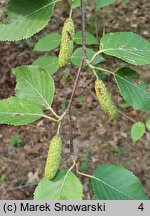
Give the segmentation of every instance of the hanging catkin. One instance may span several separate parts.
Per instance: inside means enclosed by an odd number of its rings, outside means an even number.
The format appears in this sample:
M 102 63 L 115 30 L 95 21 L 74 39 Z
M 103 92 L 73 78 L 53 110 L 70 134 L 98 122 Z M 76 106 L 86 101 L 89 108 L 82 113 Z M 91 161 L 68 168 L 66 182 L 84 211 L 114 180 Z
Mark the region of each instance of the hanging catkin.
M 54 178 L 56 174 L 59 167 L 60 162 L 61 158 L 62 144 L 62 142 L 59 136 L 57 135 L 55 136 L 54 136 L 50 142 L 49 150 L 48 152 L 45 168 L 45 175 L 44 175 L 46 179 L 50 180 Z
M 70 18 L 68 18 L 65 22 L 62 30 L 61 43 L 59 55 L 58 60 L 59 66 L 62 67 L 66 65 L 73 52 L 73 44 L 75 29 L 73 20 Z
M 112 119 L 116 119 L 117 117 L 117 109 L 112 100 L 112 97 L 109 91 L 106 86 L 102 80 L 96 80 L 95 83 L 95 87 L 96 95 L 99 101 L 102 108 L 107 115 L 108 113 L 108 116 Z

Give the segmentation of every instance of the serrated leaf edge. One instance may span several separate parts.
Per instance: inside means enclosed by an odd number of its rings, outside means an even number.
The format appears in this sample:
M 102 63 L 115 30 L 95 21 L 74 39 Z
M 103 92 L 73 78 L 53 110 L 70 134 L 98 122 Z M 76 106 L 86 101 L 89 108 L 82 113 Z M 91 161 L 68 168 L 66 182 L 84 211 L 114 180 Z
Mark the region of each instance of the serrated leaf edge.
M 7 40 L 2 40 L 4 39 L 0 40 L 0 41 L 11 42 L 20 41 L 26 39 L 27 39 L 33 36 L 37 33 L 41 31 L 49 22 L 49 20 L 45 23 L 46 24 L 42 26 L 44 27 L 38 28 L 37 27 L 37 31 L 33 34 L 28 36 L 25 36 L 19 39 L 9 40 L 5 39 Z M 49 6 L 53 4 L 53 6 L 52 11 L 53 11 L 55 6 L 55 2 L 51 2 L 46 5 L 42 7 L 41 8 L 34 11 L 26 16 L 23 17 L 25 18 L 32 15 L 33 14 L 43 9 L 48 7 Z M 17 22 L 19 19 L 18 19 L 13 22 L 13 23 Z M 9 2 L 7 6 L 8 8 L 9 4 Z M 3 27 L 6 27 L 7 23 L 6 25 Z
M 17 77 L 15 73 L 15 69 L 20 69 L 25 67 L 32 68 L 39 68 L 48 74 L 49 77 L 50 75 L 51 80 L 52 78 L 54 89 L 54 94 L 55 92 L 55 83 L 52 77 L 48 71 L 43 68 L 39 66 L 33 65 L 22 65 L 24 66 L 20 66 L 12 69 L 13 74 L 16 76 L 16 80 L 17 82 Z M 40 96 L 43 100 L 47 106 L 47 108 L 45 109 L 47 109 L 52 106 L 52 104 L 48 104 L 46 100 L 44 99 L 42 95 L 40 95 L 40 94 L 35 87 L 33 85 L 33 89 L 35 89 L 36 91 Z M 27 98 L 23 98 L 28 100 L 31 101 L 33 101 Z M 15 91 L 16 89 L 17 84 L 16 82 Z M 33 102 L 38 105 L 40 104 Z M 29 84 L 31 85 L 30 82 Z M 16 94 L 15 96 L 17 97 Z
M 136 200 L 134 199 L 125 193 L 122 192 L 110 185 L 102 180 L 99 179 L 93 175 L 92 174 L 91 179 L 94 179 L 106 185 L 112 189 L 122 194 L 128 198 L 129 200 L 129 198 L 133 200 Z M 137 182 L 142 186 L 141 182 L 140 181 L 137 176 L 135 176 L 135 174 L 131 171 L 128 170 L 121 166 L 115 166 L 116 167 L 117 167 L 129 172 L 130 173 L 136 178 Z M 108 165 L 113 167 L 114 165 L 110 164 L 104 164 L 101 166 L 106 165 Z M 92 185 L 94 190 L 94 185 L 92 180 Z M 146 193 L 145 196 L 147 197 Z

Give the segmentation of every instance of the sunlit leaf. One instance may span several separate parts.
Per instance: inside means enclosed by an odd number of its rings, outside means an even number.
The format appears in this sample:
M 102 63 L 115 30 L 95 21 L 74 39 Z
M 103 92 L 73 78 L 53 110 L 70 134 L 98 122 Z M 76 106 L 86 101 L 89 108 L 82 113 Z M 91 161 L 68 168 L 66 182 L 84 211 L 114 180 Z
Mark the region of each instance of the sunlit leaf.
M 53 12 L 54 4 L 53 0 L 39 0 L 41 1 L 33 0 L 11 0 L 8 2 L 7 9 L 8 17 L 7 22 L 3 23 L 0 24 L 0 40 L 3 41 L 14 41 L 28 38 L 30 37 L 44 28 L 48 23 L 51 17 Z
M 104 35 L 101 40 L 100 45 L 100 51 L 108 55 L 116 57 L 125 61 L 131 64 L 136 65 L 140 65 L 149 64 L 150 62 L 150 42 L 144 39 L 138 35 L 131 32 L 117 32 L 113 33 L 109 33 Z
M 16 80 L 17 82 L 15 90 L 16 94 L 16 97 L 21 98 L 25 98 L 30 100 L 36 103 L 45 109 L 52 105 L 53 100 L 55 87 L 54 86 L 54 82 L 49 72 L 37 66 L 21 66 L 23 67 L 18 67 L 13 69 L 13 72 L 16 76 Z
M 83 188 L 79 180 L 75 175 L 75 174 L 69 171 L 65 170 L 59 170 L 57 174 L 53 180 L 51 180 L 51 181 L 44 178 L 41 180 L 35 190 L 34 195 L 34 200 L 82 200 L 83 192 Z
M 122 167 L 109 164 L 104 164 L 100 166 L 94 171 L 92 179 L 92 183 L 95 195 L 98 200 L 146 200 L 147 196 L 144 191 L 142 185 L 137 177 L 131 172 L 127 170 Z
M 51 74 L 49 75 L 52 75 L 57 71 L 59 67 L 58 62 L 58 58 L 55 56 L 43 56 L 41 57 L 40 57 L 36 60 L 33 62 L 33 65 L 39 66 L 43 68 Z

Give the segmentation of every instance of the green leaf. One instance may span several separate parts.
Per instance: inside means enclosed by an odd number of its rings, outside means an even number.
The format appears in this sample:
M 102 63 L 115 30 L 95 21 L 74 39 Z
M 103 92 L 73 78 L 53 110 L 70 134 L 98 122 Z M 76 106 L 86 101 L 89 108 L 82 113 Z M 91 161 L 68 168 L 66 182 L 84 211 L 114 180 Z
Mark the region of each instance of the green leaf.
M 139 122 L 135 123 L 132 127 L 131 132 L 131 137 L 133 142 L 136 142 L 137 141 L 144 135 L 145 131 L 145 125 L 143 123 Z
M 72 4 L 71 7 L 74 9 L 80 6 L 81 2 L 81 0 L 71 0 Z M 84 0 L 85 3 L 87 0 Z
M 36 104 L 32 102 L 25 99 L 20 99 L 13 97 L 10 98 L 1 100 L 0 101 L 0 123 L 3 124 L 18 125 L 22 125 L 34 122 L 35 121 L 43 116 L 43 112 L 41 108 Z
M 146 126 L 149 130 L 150 128 L 150 120 L 149 118 L 146 122 Z
M 23 67 L 18 67 L 13 69 L 13 72 L 16 76 L 16 80 L 17 82 L 15 90 L 16 94 L 16 97 L 21 98 L 25 98 L 30 100 L 36 103 L 45 109 L 52 105 L 54 95 L 54 91 L 55 87 L 54 86 L 54 82 L 52 78 L 48 72 L 42 68 L 41 68 L 37 66 L 21 66 Z
M 144 192 L 143 188 L 138 178 L 131 172 L 127 170 L 122 167 L 109 164 L 104 164 L 100 166 L 94 171 L 92 178 L 92 183 L 95 195 L 96 195 L 96 199 L 103 200 L 146 200 L 147 196 Z
M 86 33 L 86 44 L 88 45 L 92 45 L 99 44 L 99 43 L 95 36 L 94 37 L 91 33 L 87 32 Z M 75 43 L 78 44 L 82 45 L 82 33 L 83 32 L 79 31 L 75 33 L 74 40 Z
M 72 8 L 74 9 L 80 6 L 81 2 L 80 0 L 71 0 L 72 2 Z
M 30 37 L 44 28 L 48 23 L 51 17 L 53 12 L 54 4 L 53 0 L 39 0 L 41 1 L 33 0 L 10 0 L 8 3 L 7 9 L 8 13 L 8 19 L 6 24 L 0 24 L 0 40 L 3 41 L 15 41 L 25 39 Z
M 80 64 L 80 63 L 82 56 L 82 48 L 80 47 L 81 48 L 77 48 L 74 52 L 71 57 L 71 61 L 74 65 L 79 66 Z M 96 57 L 92 63 L 92 65 L 95 65 L 100 63 L 104 61 L 104 59 L 100 56 L 96 56 Z M 91 59 L 95 53 L 92 49 L 87 48 L 86 51 L 88 59 Z M 86 62 L 84 65 L 85 66 L 87 66 Z
M 59 34 L 57 33 L 50 33 L 52 34 L 48 34 L 39 39 L 37 43 L 35 44 L 34 51 L 48 51 L 52 50 L 56 48 L 60 45 L 61 38 Z
M 130 107 L 124 100 L 122 100 L 118 103 L 118 107 L 123 108 L 121 109 L 126 109 Z
M 138 73 L 137 72 L 129 68 L 125 67 L 120 69 L 115 73 L 115 79 L 121 94 L 126 102 L 130 105 L 138 109 L 148 111 L 150 110 L 150 93 L 148 92 L 146 84 L 141 80 Z
M 82 200 L 83 193 L 83 189 L 81 184 L 78 178 L 72 172 L 65 170 L 59 170 L 57 174 L 53 180 L 51 180 L 51 181 L 44 178 L 42 179 L 36 188 L 34 194 L 34 200 Z
M 36 60 L 34 61 L 32 65 L 34 65 L 39 66 L 43 68 L 51 74 L 49 75 L 53 75 L 59 68 L 58 62 L 58 58 L 55 56 L 43 56 L 41 57 L 40 57 Z
M 114 3 L 116 0 L 96 0 L 96 8 L 99 9 Z
M 101 80 L 105 81 L 106 79 L 106 74 L 103 72 L 99 70 L 95 69 L 95 71 L 99 80 Z
M 101 52 L 103 52 L 108 55 L 116 57 L 125 61 L 131 64 L 136 65 L 140 65 L 149 64 L 150 62 L 150 42 L 144 39 L 138 35 L 131 32 L 115 32 L 117 33 L 113 33 L 105 34 L 102 38 L 100 44 L 100 48 Z

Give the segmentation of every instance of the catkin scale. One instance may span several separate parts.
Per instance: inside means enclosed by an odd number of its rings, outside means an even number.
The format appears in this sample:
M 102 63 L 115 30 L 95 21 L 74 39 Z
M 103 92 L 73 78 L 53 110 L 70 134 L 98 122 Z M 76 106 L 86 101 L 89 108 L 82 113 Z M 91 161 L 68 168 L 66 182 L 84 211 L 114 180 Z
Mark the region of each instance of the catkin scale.
M 96 95 L 100 103 L 102 108 L 107 115 L 108 113 L 108 116 L 112 119 L 116 119 L 117 117 L 117 109 L 112 100 L 112 97 L 109 91 L 106 86 L 102 80 L 96 80 L 95 83 L 95 87 Z
M 44 175 L 46 179 L 50 180 L 54 178 L 56 174 L 59 167 L 60 162 L 61 158 L 62 144 L 62 142 L 59 136 L 55 135 L 57 136 L 54 136 L 50 142 L 49 150 L 48 152 L 45 168 L 45 173 Z
M 73 20 L 71 18 L 67 18 L 65 22 L 62 30 L 61 43 L 59 55 L 58 60 L 59 66 L 62 67 L 66 65 L 73 52 L 73 44 L 75 29 Z

